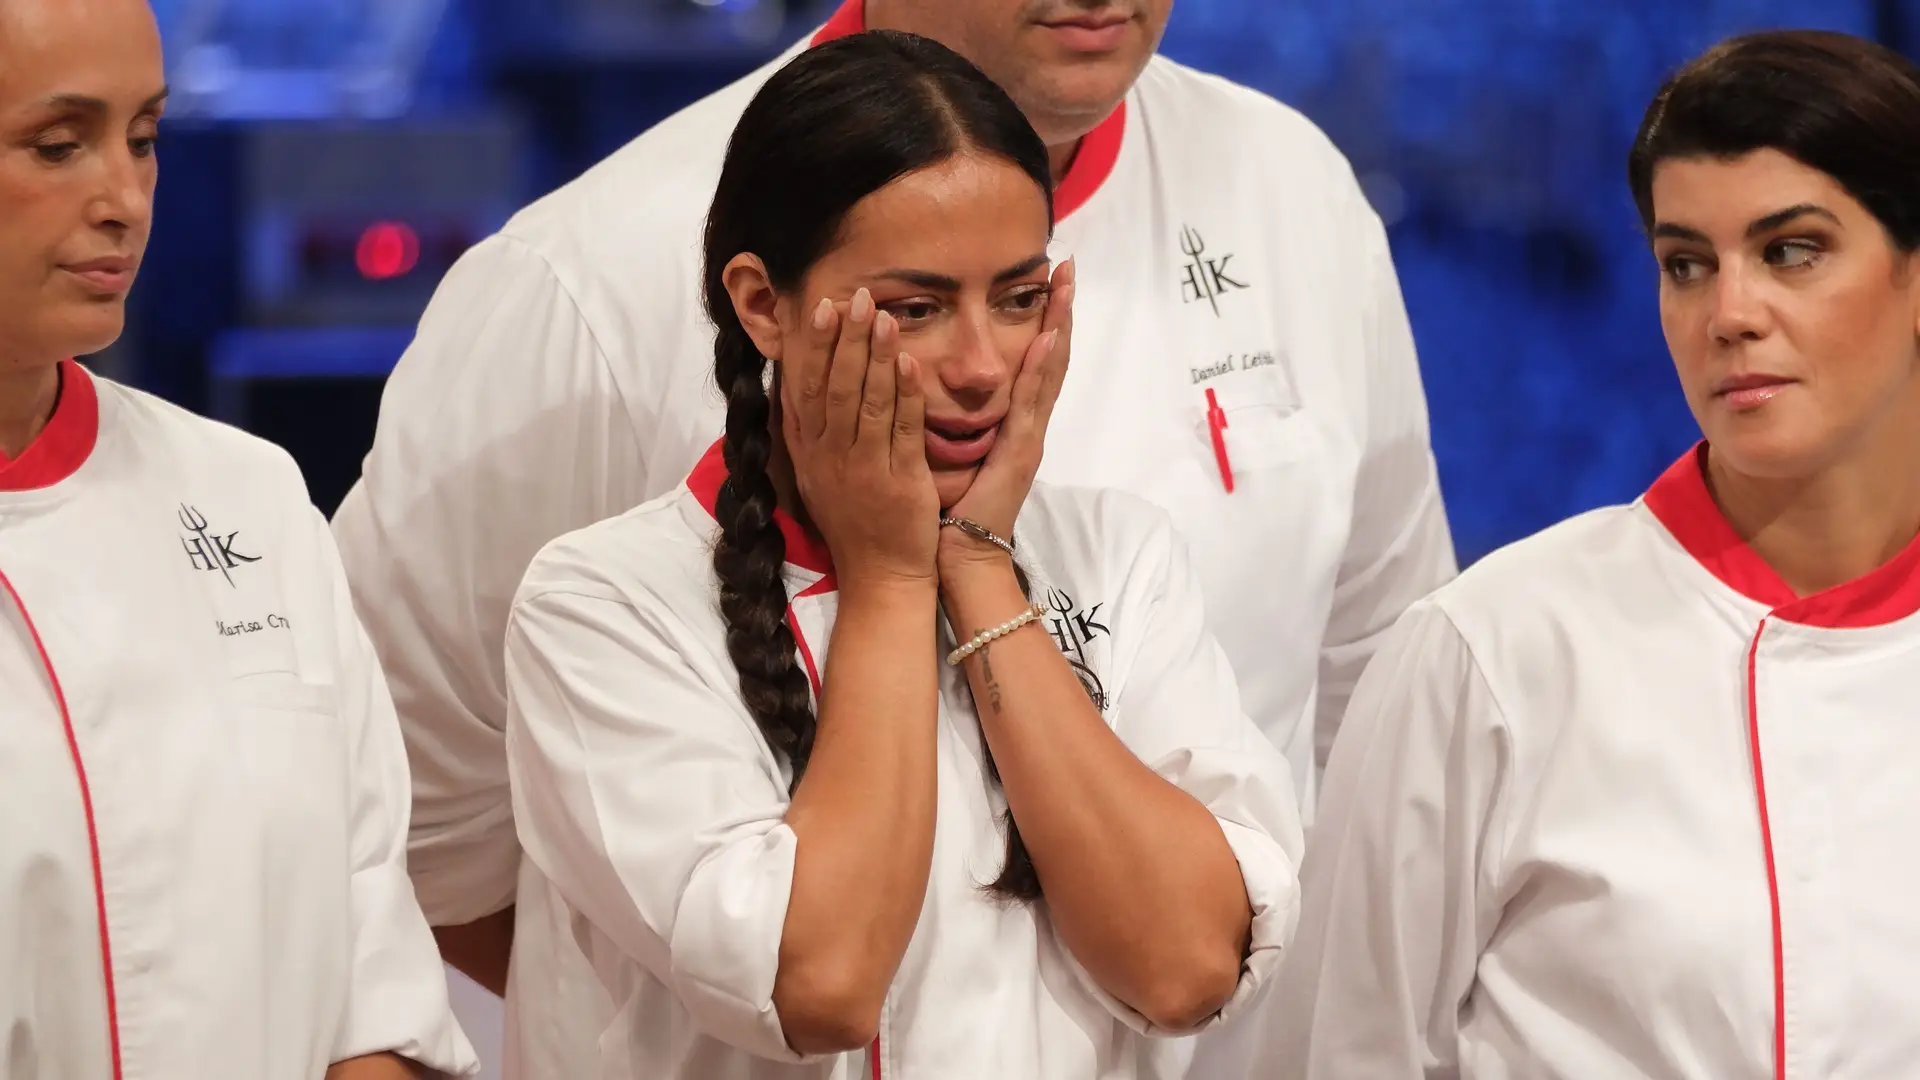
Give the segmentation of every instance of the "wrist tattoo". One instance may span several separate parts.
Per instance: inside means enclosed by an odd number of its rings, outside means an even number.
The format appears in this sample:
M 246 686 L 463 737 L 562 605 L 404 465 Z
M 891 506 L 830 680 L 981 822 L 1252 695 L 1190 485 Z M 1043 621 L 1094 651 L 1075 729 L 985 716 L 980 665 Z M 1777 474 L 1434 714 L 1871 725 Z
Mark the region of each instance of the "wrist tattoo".
M 990 654 L 990 647 L 980 649 L 978 653 L 980 661 L 982 680 L 986 689 L 990 707 L 994 715 L 999 716 L 1003 711 L 1003 702 L 1001 690 L 991 667 Z

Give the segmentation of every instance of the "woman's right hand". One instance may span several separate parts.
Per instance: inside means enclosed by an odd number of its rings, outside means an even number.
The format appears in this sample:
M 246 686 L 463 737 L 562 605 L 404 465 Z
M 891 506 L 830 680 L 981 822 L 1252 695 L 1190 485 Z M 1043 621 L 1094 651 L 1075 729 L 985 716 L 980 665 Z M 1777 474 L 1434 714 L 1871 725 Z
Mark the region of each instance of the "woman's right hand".
M 877 312 L 868 291 L 862 288 L 849 303 L 820 302 L 783 362 L 781 385 L 782 427 L 801 499 L 812 522 L 827 543 L 841 586 L 901 582 L 936 585 L 939 502 L 925 454 L 924 401 L 919 364 L 900 351 L 898 325 L 888 313 Z

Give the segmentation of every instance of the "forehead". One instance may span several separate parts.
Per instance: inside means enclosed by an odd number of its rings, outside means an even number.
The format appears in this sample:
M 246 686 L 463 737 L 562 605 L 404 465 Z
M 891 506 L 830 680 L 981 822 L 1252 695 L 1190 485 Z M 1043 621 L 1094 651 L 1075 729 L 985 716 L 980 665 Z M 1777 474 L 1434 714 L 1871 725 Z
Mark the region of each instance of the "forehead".
M 158 91 L 165 78 L 157 26 L 146 0 L 0 0 L 0 110 L 11 112 L 57 94 L 75 94 L 104 99 L 115 104 L 140 102 Z
M 990 277 L 1045 250 L 1051 230 L 1043 191 L 1024 171 L 1001 159 L 964 153 L 932 167 L 903 176 L 856 203 L 842 227 L 838 245 L 822 262 L 821 268 L 854 273 L 887 269 L 925 270 L 962 278 Z
M 1754 220 L 1803 203 L 1822 207 L 1847 222 L 1867 212 L 1833 177 L 1772 148 L 1753 151 L 1735 158 L 1693 157 L 1669 159 L 1656 166 L 1651 189 L 1655 219 L 1660 223 L 1682 224 L 1710 233 L 1720 229 L 1744 230 Z

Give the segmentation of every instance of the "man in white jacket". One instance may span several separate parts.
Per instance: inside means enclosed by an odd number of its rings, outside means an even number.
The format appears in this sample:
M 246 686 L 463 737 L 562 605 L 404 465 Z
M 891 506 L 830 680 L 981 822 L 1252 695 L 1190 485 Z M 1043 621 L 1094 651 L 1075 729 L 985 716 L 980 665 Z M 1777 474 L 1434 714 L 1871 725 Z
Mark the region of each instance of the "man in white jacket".
M 666 120 L 475 247 L 447 275 L 386 389 L 375 446 L 334 522 L 359 605 L 387 668 L 408 736 L 416 794 L 411 861 L 418 894 L 451 962 L 502 992 L 520 859 L 506 783 L 502 651 L 507 607 L 531 558 L 548 540 L 674 489 L 717 435 L 724 404 L 711 384 L 712 332 L 698 306 L 700 231 L 733 123 L 773 68 L 811 43 L 872 27 L 911 30 L 957 48 L 1008 89 L 1051 148 L 1058 187 L 1055 257 L 1076 256 L 1081 275 L 1075 381 L 1059 402 L 1043 480 L 1132 490 L 1170 510 L 1197 555 L 1210 625 L 1232 661 L 1249 715 L 1288 756 L 1302 800 L 1311 807 L 1315 768 L 1375 639 L 1405 607 L 1454 575 L 1455 561 L 1432 460 L 1422 384 L 1384 230 L 1343 157 L 1305 118 L 1263 95 L 1154 56 L 1172 0 L 850 0 L 821 31 L 776 63 Z M 1053 596 L 1049 630 L 1070 653 L 1105 634 L 1101 596 Z

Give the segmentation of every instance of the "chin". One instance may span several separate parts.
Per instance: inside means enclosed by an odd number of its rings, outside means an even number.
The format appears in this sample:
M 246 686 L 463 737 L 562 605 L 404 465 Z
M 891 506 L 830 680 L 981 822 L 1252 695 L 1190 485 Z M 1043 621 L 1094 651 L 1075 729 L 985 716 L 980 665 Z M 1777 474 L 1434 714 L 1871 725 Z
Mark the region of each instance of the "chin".
M 1722 467 L 1744 476 L 1762 480 L 1789 481 L 1804 479 L 1821 473 L 1841 452 L 1834 432 L 1816 429 L 1813 424 L 1793 422 L 1784 418 L 1770 421 L 1762 417 L 1742 417 L 1718 424 L 1706 434 L 1712 453 Z
M 42 336 L 42 340 L 56 343 L 50 351 L 59 353 L 59 358 L 85 356 L 100 352 L 114 344 L 122 335 L 125 323 L 125 309 L 121 302 L 80 305 L 77 310 L 62 313 L 62 317 Z
M 1072 63 L 1056 63 L 1040 66 L 1032 86 L 1035 107 L 1025 110 L 1036 118 L 1036 127 L 1075 129 L 1072 138 L 1081 137 L 1108 118 L 1123 99 L 1141 70 L 1131 57 L 1109 56 L 1081 58 Z M 1064 142 L 1063 132 L 1041 131 L 1049 142 Z

